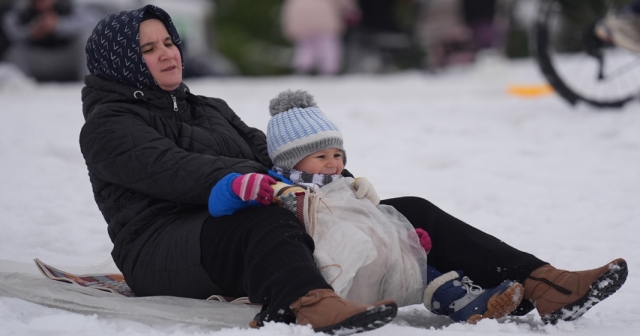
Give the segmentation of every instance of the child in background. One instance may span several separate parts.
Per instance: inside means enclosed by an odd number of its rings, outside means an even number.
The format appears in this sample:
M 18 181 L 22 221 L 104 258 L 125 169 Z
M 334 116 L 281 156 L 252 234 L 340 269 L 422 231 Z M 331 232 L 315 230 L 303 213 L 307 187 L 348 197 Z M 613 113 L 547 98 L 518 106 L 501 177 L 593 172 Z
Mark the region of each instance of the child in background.
M 296 214 L 314 240 L 316 246 L 314 257 L 326 280 L 333 286 L 336 293 L 348 300 L 371 303 L 384 299 L 394 299 L 401 306 L 422 302 L 432 313 L 450 316 L 454 321 L 474 323 L 483 318 L 499 318 L 512 312 L 522 300 L 523 286 L 513 281 L 506 281 L 496 287 L 488 289 L 480 288 L 460 272 L 453 271 L 443 274 L 426 264 L 426 255 L 432 244 L 424 230 L 416 231 L 406 218 L 392 207 L 378 204 L 380 200 L 371 183 L 366 178 L 343 177 L 346 159 L 341 131 L 321 112 L 310 93 L 298 90 L 282 92 L 270 102 L 271 119 L 267 130 L 268 153 L 275 166 L 272 170 L 284 181 L 274 185 L 276 201 Z
M 601 19 L 596 22 L 594 29 L 595 35 L 602 40 L 613 44 L 620 47 L 625 48 L 634 52 L 640 53 L 640 0 L 636 0 L 629 3 L 618 10 L 611 10 Z
M 281 19 L 283 35 L 295 44 L 295 53 L 293 61 L 293 67 L 298 74 L 310 74 L 315 70 L 320 75 L 335 75 L 341 70 L 343 47 L 342 36 L 348 24 L 353 24 L 359 20 L 359 10 L 355 0 L 285 0 L 282 7 Z

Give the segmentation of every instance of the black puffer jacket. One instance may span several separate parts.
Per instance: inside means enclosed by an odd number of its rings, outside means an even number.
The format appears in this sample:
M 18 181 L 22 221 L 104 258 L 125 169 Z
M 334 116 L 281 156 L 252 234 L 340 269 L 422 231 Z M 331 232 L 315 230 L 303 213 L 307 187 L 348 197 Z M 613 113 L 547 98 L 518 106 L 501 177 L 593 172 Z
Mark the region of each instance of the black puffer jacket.
M 200 232 L 203 221 L 208 217 L 207 204 L 211 189 L 221 178 L 230 173 L 266 172 L 271 163 L 268 157 L 264 132 L 247 126 L 222 100 L 192 95 L 183 83 L 173 94 L 157 90 L 142 90 L 89 75 L 85 80 L 82 96 L 85 123 L 80 134 L 80 146 L 86 162 L 96 202 L 108 225 L 109 235 L 114 244 L 112 257 L 137 295 L 172 295 L 203 298 L 218 290 L 200 264 Z M 174 288 L 188 278 L 193 283 L 201 283 L 197 288 Z

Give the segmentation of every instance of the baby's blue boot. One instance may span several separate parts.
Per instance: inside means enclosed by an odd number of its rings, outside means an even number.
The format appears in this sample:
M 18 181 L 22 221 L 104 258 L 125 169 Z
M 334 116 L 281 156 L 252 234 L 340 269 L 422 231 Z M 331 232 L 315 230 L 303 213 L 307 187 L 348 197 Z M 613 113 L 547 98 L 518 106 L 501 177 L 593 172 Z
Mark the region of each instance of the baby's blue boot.
M 423 301 L 424 305 L 432 312 L 439 315 L 446 315 L 456 322 L 475 323 L 484 318 L 498 318 L 508 315 L 519 305 L 523 297 L 524 290 L 522 285 L 514 281 L 507 280 L 494 288 L 484 289 L 475 284 L 467 277 L 463 276 L 462 272 L 451 271 L 434 278 L 428 285 L 424 292 Z M 433 270 L 429 270 L 429 275 L 433 275 Z

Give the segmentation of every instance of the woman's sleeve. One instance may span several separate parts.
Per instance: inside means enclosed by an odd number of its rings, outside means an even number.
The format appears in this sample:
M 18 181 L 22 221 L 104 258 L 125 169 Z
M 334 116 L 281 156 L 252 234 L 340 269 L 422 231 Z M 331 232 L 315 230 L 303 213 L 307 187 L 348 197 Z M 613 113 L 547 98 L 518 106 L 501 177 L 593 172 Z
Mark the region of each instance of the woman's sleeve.
M 81 149 L 91 176 L 115 184 L 158 198 L 180 203 L 207 204 L 212 187 L 225 176 L 233 172 L 242 174 L 254 172 L 267 174 L 267 168 L 252 160 L 221 157 L 188 152 L 178 147 L 170 140 L 162 135 L 141 118 L 121 108 L 104 109 L 91 114 L 82 129 L 80 136 Z
M 225 101 L 217 98 L 207 98 L 224 114 L 227 119 L 247 135 L 247 136 L 253 143 L 258 151 L 258 153 L 263 164 L 270 167 L 272 164 L 269 158 L 266 137 L 265 133 L 261 130 L 256 128 L 250 127 L 244 123 L 241 119 L 228 105 Z

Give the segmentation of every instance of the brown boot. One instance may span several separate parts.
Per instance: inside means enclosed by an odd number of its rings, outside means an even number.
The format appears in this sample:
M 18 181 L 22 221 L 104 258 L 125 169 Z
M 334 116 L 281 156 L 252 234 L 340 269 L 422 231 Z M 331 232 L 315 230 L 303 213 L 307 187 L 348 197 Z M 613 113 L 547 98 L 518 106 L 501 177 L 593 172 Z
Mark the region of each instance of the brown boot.
M 297 319 L 297 324 L 302 325 L 310 325 L 315 332 L 333 333 L 339 330 L 339 335 L 345 335 L 380 328 L 393 320 L 396 316 L 398 307 L 395 301 L 391 300 L 386 300 L 370 305 L 361 304 L 345 300 L 340 297 L 331 289 L 317 289 L 309 292 L 304 296 L 293 302 L 290 306 Z
M 601 267 L 590 270 L 572 272 L 558 269 L 548 264 L 535 269 L 524 282 L 524 299 L 531 300 L 545 323 L 550 323 L 554 324 L 559 320 L 571 321 L 581 316 L 589 309 L 615 292 L 624 284 L 628 273 L 627 264 L 624 259 L 617 259 Z

